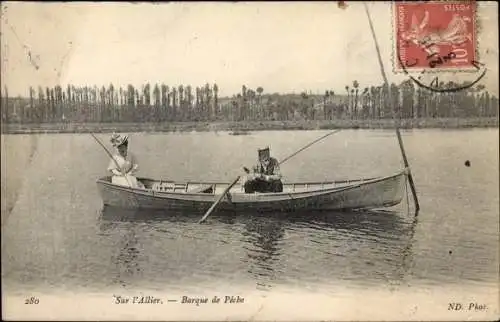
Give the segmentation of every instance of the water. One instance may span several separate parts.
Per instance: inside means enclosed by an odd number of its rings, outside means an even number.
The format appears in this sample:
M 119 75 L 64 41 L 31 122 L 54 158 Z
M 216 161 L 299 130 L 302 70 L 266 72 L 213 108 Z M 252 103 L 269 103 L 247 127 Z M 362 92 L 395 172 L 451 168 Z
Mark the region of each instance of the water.
M 422 208 L 416 221 L 405 202 L 387 211 L 352 213 L 322 213 L 307 217 L 301 214 L 285 217 L 279 215 L 213 214 L 203 226 L 196 223 L 200 215 L 123 211 L 103 208 L 94 181 L 104 174 L 108 162 L 107 155 L 88 134 L 6 135 L 2 139 L 2 209 L 2 289 L 12 294 L 24 294 L 27 290 L 44 292 L 122 290 L 144 290 L 195 293 L 207 290 L 244 289 L 267 293 L 304 291 L 326 295 L 339 293 L 341 289 L 422 288 L 438 285 L 498 287 L 498 264 L 499 222 L 498 129 L 475 130 L 417 130 L 404 132 L 403 137 Z M 187 180 L 231 180 L 239 173 L 242 165 L 251 166 L 255 160 L 257 148 L 270 145 L 273 156 L 283 158 L 327 131 L 278 132 L 232 136 L 225 132 L 168 134 L 140 133 L 131 135 L 130 148 L 140 159 L 140 176 L 156 178 Z M 394 131 L 345 131 L 330 137 L 291 159 L 282 166 L 282 171 L 289 181 L 357 178 L 391 174 L 403 165 Z M 107 135 L 98 135 L 105 143 L 109 141 Z M 470 159 L 470 168 L 463 164 Z

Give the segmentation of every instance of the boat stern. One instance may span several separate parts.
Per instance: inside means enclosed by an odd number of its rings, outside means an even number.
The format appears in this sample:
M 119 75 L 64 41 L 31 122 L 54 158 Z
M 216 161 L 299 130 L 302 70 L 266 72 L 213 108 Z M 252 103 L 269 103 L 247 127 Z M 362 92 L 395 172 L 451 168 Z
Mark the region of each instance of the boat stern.
M 128 187 L 116 185 L 111 182 L 111 176 L 107 176 L 99 178 L 96 182 L 100 196 L 105 206 L 111 206 L 127 208 L 135 208 L 139 207 L 139 203 L 134 193 L 133 189 Z

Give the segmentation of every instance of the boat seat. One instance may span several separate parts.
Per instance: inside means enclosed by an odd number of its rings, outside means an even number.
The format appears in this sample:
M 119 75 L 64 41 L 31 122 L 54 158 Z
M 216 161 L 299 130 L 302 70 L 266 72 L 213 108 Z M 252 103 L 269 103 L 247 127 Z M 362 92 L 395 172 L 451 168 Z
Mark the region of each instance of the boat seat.
M 193 193 L 213 193 L 214 189 L 214 185 L 204 185 L 191 189 L 186 190 L 188 187 L 188 185 L 179 183 L 159 181 L 160 182 L 154 182 L 151 187 L 151 190 L 155 191 L 164 192 L 180 192 L 178 191 Z
M 214 189 L 214 185 L 203 185 L 203 186 L 188 190 L 188 192 L 193 193 L 213 193 Z
M 175 190 L 176 187 L 174 182 L 168 182 L 161 181 L 157 182 L 154 182 L 151 187 L 152 190 L 155 191 L 171 191 Z

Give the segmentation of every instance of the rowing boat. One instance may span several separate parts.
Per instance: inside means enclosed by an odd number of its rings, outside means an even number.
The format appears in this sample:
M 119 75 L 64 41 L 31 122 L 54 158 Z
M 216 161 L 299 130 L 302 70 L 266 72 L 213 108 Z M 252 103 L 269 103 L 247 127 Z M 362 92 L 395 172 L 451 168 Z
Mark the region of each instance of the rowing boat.
M 218 209 L 222 211 L 252 210 L 259 211 L 336 210 L 375 209 L 395 206 L 402 201 L 407 177 L 409 172 L 406 168 L 390 175 L 374 178 L 321 182 L 283 182 L 283 192 L 277 193 L 244 193 L 243 182 L 239 182 L 233 186 L 220 202 Z M 230 184 L 229 182 L 180 182 L 142 178 L 137 179 L 144 184 L 144 188 L 134 188 L 113 184 L 110 175 L 97 180 L 98 189 L 105 206 L 140 209 L 160 209 L 178 211 L 207 211 Z

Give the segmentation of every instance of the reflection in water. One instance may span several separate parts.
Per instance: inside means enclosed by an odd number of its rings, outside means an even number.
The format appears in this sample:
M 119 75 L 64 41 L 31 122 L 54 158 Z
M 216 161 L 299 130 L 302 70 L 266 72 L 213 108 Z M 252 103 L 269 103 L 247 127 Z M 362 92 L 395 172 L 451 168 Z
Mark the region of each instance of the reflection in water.
M 170 211 L 154 209 L 135 209 L 121 208 L 109 206 L 103 206 L 100 215 L 100 224 L 106 226 L 111 226 L 121 222 L 129 222 L 154 223 L 167 221 L 174 222 L 194 222 L 200 219 L 201 215 L 194 213 L 188 213 L 177 211 Z M 216 216 L 212 215 L 209 217 L 213 218 Z
M 122 286 L 126 286 L 128 280 L 133 278 L 141 270 L 138 263 L 138 259 L 139 251 L 136 246 L 137 246 L 138 239 L 133 228 L 125 233 L 120 243 L 119 250 L 119 254 L 112 259 L 117 268 L 117 275 L 114 281 L 122 285 Z
M 295 214 L 287 218 L 287 235 L 286 242 L 282 247 L 289 249 L 301 267 L 293 268 L 313 276 L 322 277 L 327 280 L 354 280 L 358 283 L 367 284 L 378 283 L 382 280 L 391 285 L 401 284 L 408 276 L 413 262 L 412 239 L 416 223 L 398 213 L 387 211 L 360 211 L 356 212 L 306 214 Z M 297 241 L 308 248 L 302 253 L 299 245 Z M 317 263 L 306 263 L 314 259 Z
M 245 225 L 245 229 L 242 234 L 243 236 L 242 241 L 247 244 L 250 244 L 251 247 L 243 246 L 247 251 L 248 260 L 244 260 L 249 264 L 248 272 L 257 280 L 257 285 L 261 288 L 269 288 L 272 286 L 266 283 L 271 283 L 279 272 L 276 271 L 275 264 L 279 259 L 281 251 L 280 242 L 284 235 L 284 227 L 281 221 L 258 216 L 249 218 Z
M 418 218 L 419 217 L 415 216 L 411 223 L 408 226 L 408 240 L 406 244 L 406 247 L 404 248 L 402 256 L 403 268 L 406 275 L 411 274 L 411 269 L 413 268 L 414 264 L 413 248 L 414 244 L 415 233 L 416 227 L 418 223 Z
M 140 271 L 136 263 L 139 252 L 136 247 L 138 238 L 134 232 L 134 227 L 150 227 L 166 238 L 170 233 L 176 239 L 187 231 L 208 243 L 224 241 L 236 245 L 235 252 L 243 251 L 240 257 L 235 258 L 240 264 L 223 261 L 204 266 L 204 273 L 215 276 L 221 271 L 242 264 L 243 269 L 261 290 L 268 290 L 282 283 L 307 283 L 308 279 L 317 279 L 333 284 L 338 280 L 349 280 L 363 284 L 371 284 L 383 281 L 391 285 L 401 284 L 410 275 L 413 264 L 413 237 L 417 223 L 410 215 L 387 211 L 321 212 L 264 213 L 244 213 L 214 214 L 208 224 L 198 225 L 199 215 L 145 210 L 126 210 L 109 207 L 103 209 L 101 220 L 101 230 L 126 231 L 125 235 L 121 236 L 120 253 L 114 261 L 122 266 L 119 283 L 124 283 Z M 238 241 L 228 231 L 238 232 L 241 236 Z
M 420 209 L 415 208 L 413 213 L 411 213 L 411 209 L 409 199 L 409 190 L 408 192 L 409 184 L 408 178 L 409 177 L 405 176 L 405 194 L 406 200 L 405 198 L 405 203 L 407 207 L 407 216 L 413 216 L 413 220 L 411 222 L 408 226 L 408 236 L 409 236 L 407 244 L 402 254 L 403 268 L 406 275 L 410 274 L 412 268 L 414 264 L 413 249 L 414 240 L 415 236 L 415 232 L 418 221 L 418 215 Z M 415 203 L 415 200 L 412 201 Z
M 118 284 L 125 287 L 131 284 L 131 280 L 138 275 L 141 271 L 138 258 L 140 253 L 139 249 L 137 248 L 138 240 L 135 223 L 124 224 L 120 224 L 120 221 L 127 221 L 127 214 L 129 215 L 132 213 L 124 212 L 120 212 L 113 213 L 118 216 L 114 218 L 118 220 L 109 220 L 110 218 L 105 219 L 104 210 L 101 215 L 100 228 L 102 235 L 106 235 L 116 229 L 115 233 L 123 234 L 118 241 L 117 249 L 118 253 L 117 255 L 112 255 L 111 260 L 116 269 L 116 276 L 112 279 L 114 284 Z

